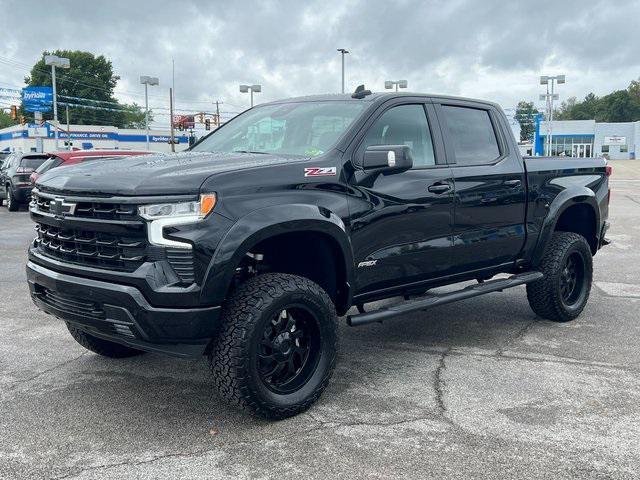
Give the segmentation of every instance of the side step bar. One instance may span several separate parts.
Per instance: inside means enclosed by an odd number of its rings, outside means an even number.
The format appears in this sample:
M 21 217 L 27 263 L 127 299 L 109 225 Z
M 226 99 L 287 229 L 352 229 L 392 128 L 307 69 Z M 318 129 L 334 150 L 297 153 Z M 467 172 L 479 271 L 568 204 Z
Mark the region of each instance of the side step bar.
M 347 316 L 347 324 L 352 327 L 381 321 L 412 312 L 424 310 L 429 308 L 494 292 L 525 284 L 541 279 L 545 276 L 540 271 L 531 271 L 526 273 L 515 274 L 507 278 L 492 280 L 468 286 L 456 291 L 444 293 L 429 293 L 415 299 L 380 308 L 379 310 Z

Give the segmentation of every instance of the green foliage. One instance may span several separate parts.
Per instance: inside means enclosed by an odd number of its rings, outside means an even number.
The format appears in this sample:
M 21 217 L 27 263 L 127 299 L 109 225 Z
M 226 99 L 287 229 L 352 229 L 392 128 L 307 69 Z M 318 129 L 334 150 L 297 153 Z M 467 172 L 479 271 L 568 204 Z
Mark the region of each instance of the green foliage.
M 534 106 L 533 102 L 520 101 L 516 108 L 516 112 L 514 117 L 520 125 L 520 141 L 532 141 L 535 131 L 534 115 L 538 113 L 538 111 Z
M 581 102 L 574 97 L 569 98 L 566 102 L 562 102 L 561 106 L 554 114 L 554 118 L 560 120 L 581 120 L 594 119 L 598 122 L 628 122 L 640 120 L 640 79 L 632 81 L 627 89 L 615 91 L 603 97 L 599 97 L 590 92 Z
M 10 114 L 5 112 L 2 110 L 0 110 L 0 129 L 3 128 L 9 127 L 17 124 L 18 122 L 14 120 L 12 120 Z
M 66 123 L 66 106 L 60 103 L 80 104 L 95 107 L 107 108 L 113 111 L 96 108 L 85 108 L 69 105 L 69 123 L 74 124 L 87 124 L 112 125 L 123 128 L 141 128 L 144 124 L 144 110 L 136 104 L 122 104 L 112 95 L 120 77 L 114 74 L 111 62 L 102 55 L 97 56 L 90 52 L 63 50 L 57 50 L 53 52 L 44 51 L 42 57 L 32 68 L 29 76 L 24 79 L 28 86 L 52 86 L 51 67 L 46 65 L 43 56 L 51 54 L 70 59 L 70 69 L 56 68 L 56 82 L 58 98 L 58 118 L 61 123 Z M 92 102 L 63 98 L 63 96 L 94 100 Z M 43 114 L 45 119 L 53 119 L 53 112 Z

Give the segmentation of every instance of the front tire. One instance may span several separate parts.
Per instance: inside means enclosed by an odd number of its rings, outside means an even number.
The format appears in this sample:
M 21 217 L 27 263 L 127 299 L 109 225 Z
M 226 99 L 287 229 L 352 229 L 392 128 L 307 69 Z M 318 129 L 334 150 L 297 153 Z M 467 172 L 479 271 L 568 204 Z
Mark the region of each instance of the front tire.
M 317 400 L 328 383 L 335 365 L 337 350 L 337 315 L 331 299 L 320 286 L 306 278 L 290 274 L 270 273 L 251 278 L 238 287 L 223 309 L 221 330 L 209 358 L 215 386 L 222 397 L 230 403 L 241 407 L 256 415 L 269 419 L 283 419 L 297 414 L 307 409 Z
M 527 297 L 532 310 L 541 317 L 552 321 L 563 322 L 571 321 L 578 317 L 585 307 L 588 300 L 592 283 L 593 266 L 591 250 L 585 238 L 579 234 L 568 232 L 555 232 L 547 246 L 539 269 L 545 274 L 544 278 L 527 285 Z
M 89 334 L 75 327 L 71 324 L 67 322 L 67 327 L 72 337 L 81 345 L 85 348 L 97 354 L 112 358 L 125 358 L 139 355 L 145 353 L 145 352 L 122 345 L 117 343 L 104 340 Z

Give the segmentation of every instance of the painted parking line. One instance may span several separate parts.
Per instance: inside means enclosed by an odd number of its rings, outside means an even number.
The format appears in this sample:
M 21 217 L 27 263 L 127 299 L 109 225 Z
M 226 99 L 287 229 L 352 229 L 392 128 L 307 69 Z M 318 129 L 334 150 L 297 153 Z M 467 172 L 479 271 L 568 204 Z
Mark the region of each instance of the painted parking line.
M 640 285 L 634 284 L 619 283 L 609 282 L 595 282 L 596 286 L 602 290 L 608 295 L 618 297 L 635 297 L 640 298 Z

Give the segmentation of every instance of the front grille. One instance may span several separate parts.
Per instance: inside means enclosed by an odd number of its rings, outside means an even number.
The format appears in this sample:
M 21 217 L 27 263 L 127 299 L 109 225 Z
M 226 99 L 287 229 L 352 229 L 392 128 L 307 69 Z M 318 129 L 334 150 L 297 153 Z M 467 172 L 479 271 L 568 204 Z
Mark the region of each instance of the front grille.
M 135 219 L 137 212 L 135 205 L 114 203 L 94 202 L 80 202 L 75 205 L 74 217 L 85 218 L 91 218 L 107 220 L 130 220 Z M 34 202 L 40 212 L 50 213 L 50 207 L 51 199 L 35 195 Z
M 35 226 L 37 233 L 36 244 L 45 255 L 67 262 L 115 270 L 132 271 L 139 267 L 146 260 L 146 238 L 144 228 L 136 234 L 132 233 L 126 236 L 115 236 L 110 234 L 82 229 L 69 229 L 50 226 L 40 223 Z
M 36 294 L 43 302 L 61 311 L 84 316 L 96 319 L 105 319 L 105 313 L 101 306 L 96 303 L 75 297 L 65 295 L 55 292 L 44 287 L 39 287 Z

